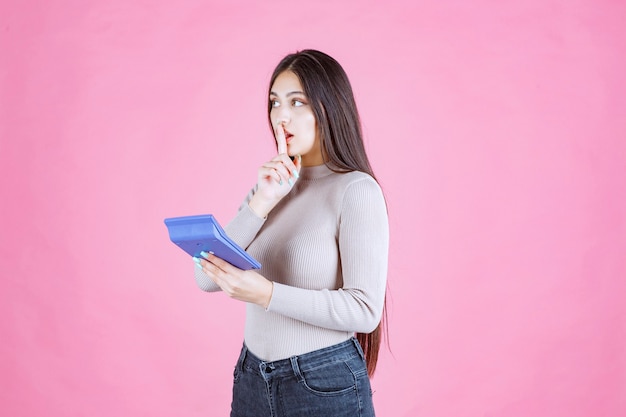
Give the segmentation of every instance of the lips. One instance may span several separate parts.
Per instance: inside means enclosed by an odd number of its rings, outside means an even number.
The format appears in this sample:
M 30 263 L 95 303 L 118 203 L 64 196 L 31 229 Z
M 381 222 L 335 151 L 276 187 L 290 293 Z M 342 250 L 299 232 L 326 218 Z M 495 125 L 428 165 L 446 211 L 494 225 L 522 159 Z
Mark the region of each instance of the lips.
M 287 143 L 289 143 L 291 139 L 294 135 L 289 132 L 285 129 L 284 128 L 285 138 Z

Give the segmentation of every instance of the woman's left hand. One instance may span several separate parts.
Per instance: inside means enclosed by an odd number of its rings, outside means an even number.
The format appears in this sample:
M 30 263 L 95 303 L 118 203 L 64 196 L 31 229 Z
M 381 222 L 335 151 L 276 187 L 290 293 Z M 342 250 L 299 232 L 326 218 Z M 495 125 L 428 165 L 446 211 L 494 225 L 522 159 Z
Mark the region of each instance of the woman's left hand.
M 230 297 L 241 301 L 257 304 L 265 308 L 267 308 L 271 299 L 273 288 L 273 283 L 255 271 L 251 270 L 243 270 L 234 266 L 213 254 L 207 253 L 203 253 L 204 258 L 194 258 L 194 260 L 204 273 L 208 276 Z

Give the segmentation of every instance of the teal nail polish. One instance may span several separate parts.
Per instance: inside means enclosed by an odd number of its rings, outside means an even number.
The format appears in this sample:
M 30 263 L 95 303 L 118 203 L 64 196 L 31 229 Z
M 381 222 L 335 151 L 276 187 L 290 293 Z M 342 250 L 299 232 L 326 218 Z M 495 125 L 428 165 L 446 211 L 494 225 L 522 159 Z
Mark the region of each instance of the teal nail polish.
M 208 253 L 204 251 L 203 251 L 199 254 L 202 254 L 200 255 L 206 259 L 208 258 Z
M 293 182 L 291 178 L 288 179 L 288 184 L 291 186 L 293 186 Z
M 299 174 L 297 170 L 293 172 L 293 176 L 297 179 L 299 178 Z
M 280 184 L 282 187 L 283 183 L 282 178 L 279 182 L 279 186 Z
M 196 257 L 193 257 L 193 261 L 198 265 L 200 265 L 200 259 Z

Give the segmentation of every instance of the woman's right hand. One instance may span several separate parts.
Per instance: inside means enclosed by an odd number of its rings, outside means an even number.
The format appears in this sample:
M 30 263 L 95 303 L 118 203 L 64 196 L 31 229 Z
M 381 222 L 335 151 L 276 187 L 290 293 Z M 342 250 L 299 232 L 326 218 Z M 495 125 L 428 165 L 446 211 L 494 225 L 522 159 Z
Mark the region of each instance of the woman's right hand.
M 289 156 L 288 157 L 286 139 L 283 124 L 281 123 L 274 127 L 275 136 L 277 143 L 278 155 L 263 164 L 258 171 L 257 186 L 257 190 L 249 203 L 250 208 L 259 216 L 265 218 L 277 203 L 291 191 L 291 189 L 299 177 L 299 173 L 301 166 L 301 158 L 298 154 L 293 162 Z

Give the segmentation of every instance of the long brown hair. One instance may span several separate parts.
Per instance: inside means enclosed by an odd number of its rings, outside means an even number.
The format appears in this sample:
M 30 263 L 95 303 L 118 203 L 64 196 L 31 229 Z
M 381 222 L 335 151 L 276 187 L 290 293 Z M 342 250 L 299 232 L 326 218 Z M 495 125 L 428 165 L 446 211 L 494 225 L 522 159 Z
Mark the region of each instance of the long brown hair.
M 285 71 L 292 71 L 298 78 L 311 106 L 316 120 L 317 134 L 320 139 L 326 164 L 332 169 L 338 172 L 360 171 L 368 174 L 376 180 L 364 147 L 361 124 L 350 82 L 343 68 L 335 59 L 320 51 L 307 49 L 286 56 L 278 65 L 272 75 L 269 85 L 270 90 L 276 78 Z M 356 337 L 364 351 L 369 376 L 373 375 L 376 368 L 383 333 L 387 331 L 386 326 L 387 311 L 384 306 L 382 317 L 376 329 L 370 333 L 357 333 Z M 272 123 L 269 115 L 273 105 L 268 101 L 268 118 L 271 129 Z

